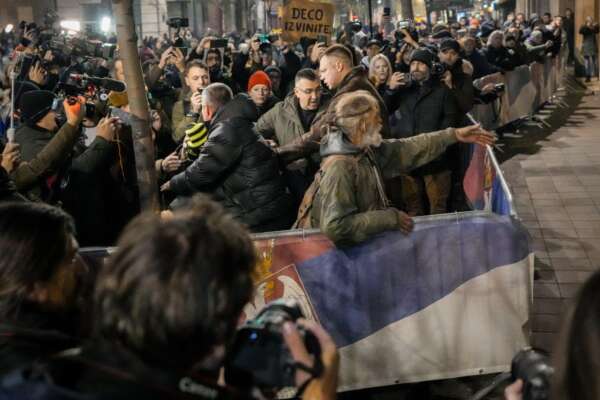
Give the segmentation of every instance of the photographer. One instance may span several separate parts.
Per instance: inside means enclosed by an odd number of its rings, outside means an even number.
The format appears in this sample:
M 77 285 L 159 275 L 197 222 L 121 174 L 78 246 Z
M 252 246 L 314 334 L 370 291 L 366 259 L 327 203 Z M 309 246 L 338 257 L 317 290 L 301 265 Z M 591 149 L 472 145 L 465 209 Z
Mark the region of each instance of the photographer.
M 15 173 L 15 180 L 20 191 L 27 192 L 28 197 L 50 203 L 60 203 L 76 219 L 79 241 L 85 245 L 110 244 L 113 235 L 110 218 L 111 210 L 105 198 L 110 192 L 110 167 L 116 155 L 114 141 L 120 126 L 117 118 L 103 118 L 98 124 L 95 137 L 87 148 L 79 142 L 79 125 L 85 113 L 85 105 L 82 97 L 72 104 L 67 101 L 63 103 L 67 121 L 59 130 L 56 121 L 57 112 L 52 108 L 56 98 L 53 93 L 44 91 L 33 91 L 22 96 L 22 107 L 25 124 L 16 131 L 16 142 L 21 145 L 22 159 L 26 162 L 23 175 L 20 166 Z
M 600 272 L 596 272 L 584 283 L 567 313 L 567 317 L 557 341 L 555 350 L 553 354 L 553 365 L 556 370 L 550 384 L 551 400 L 595 400 L 600 398 L 600 385 L 598 381 L 598 366 L 600 362 L 600 350 L 599 346 L 600 336 Z M 505 389 L 505 400 L 520 400 L 524 398 L 525 383 L 519 379 Z
M 55 95 L 51 92 L 35 90 L 22 94 L 20 107 L 24 124 L 16 131 L 15 138 L 21 149 L 23 161 L 13 173 L 13 177 L 19 191 L 27 194 L 30 199 L 49 200 L 50 196 L 47 177 L 53 175 L 68 159 L 78 138 L 78 129 L 85 113 L 85 102 L 83 98 L 77 98 L 79 107 L 65 107 L 66 122 L 57 132 L 56 111 L 52 110 Z
M 226 386 L 219 382 L 219 370 L 226 356 L 227 346 L 231 343 L 244 308 L 253 295 L 253 279 L 256 262 L 255 248 L 247 231 L 230 217 L 218 204 L 201 197 L 192 199 L 190 207 L 165 220 L 150 214 L 137 217 L 127 228 L 119 241 L 118 250 L 99 274 L 94 292 L 94 317 L 96 338 L 82 347 L 80 352 L 53 359 L 46 364 L 43 377 L 61 388 L 98 399 L 251 399 L 260 394 L 250 388 Z M 311 322 L 300 320 L 296 324 L 289 322 L 282 325 L 282 336 L 294 360 L 309 369 L 315 363 L 304 344 L 296 326 L 302 326 L 315 335 L 322 350 L 321 359 L 324 369 L 320 376 L 312 379 L 309 374 L 297 369 L 296 387 L 306 386 L 302 398 L 313 400 L 333 400 L 336 396 L 339 357 L 333 341 L 321 327 Z
M 161 53 L 159 62 L 149 60 L 144 64 L 145 70 L 144 72 L 146 85 L 152 96 L 159 101 L 167 115 L 171 118 L 174 109 L 174 105 L 178 100 L 180 95 L 181 79 L 180 75 L 184 75 L 185 71 L 185 58 L 179 48 L 169 47 Z M 117 77 L 115 78 L 119 80 L 124 80 Z M 117 66 L 117 61 L 114 65 Z

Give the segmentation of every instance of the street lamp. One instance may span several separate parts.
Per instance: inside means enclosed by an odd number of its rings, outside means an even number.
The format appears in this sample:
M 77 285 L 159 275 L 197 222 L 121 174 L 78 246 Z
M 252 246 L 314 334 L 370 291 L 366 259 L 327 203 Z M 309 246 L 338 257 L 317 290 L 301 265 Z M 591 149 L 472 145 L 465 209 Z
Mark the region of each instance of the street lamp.
M 68 31 L 70 31 L 79 32 L 81 28 L 81 25 L 79 21 L 75 20 L 64 20 L 60 22 L 60 26 L 64 29 Z
M 101 19 L 100 26 L 101 31 L 106 34 L 107 33 L 110 31 L 111 27 L 111 18 L 106 16 Z

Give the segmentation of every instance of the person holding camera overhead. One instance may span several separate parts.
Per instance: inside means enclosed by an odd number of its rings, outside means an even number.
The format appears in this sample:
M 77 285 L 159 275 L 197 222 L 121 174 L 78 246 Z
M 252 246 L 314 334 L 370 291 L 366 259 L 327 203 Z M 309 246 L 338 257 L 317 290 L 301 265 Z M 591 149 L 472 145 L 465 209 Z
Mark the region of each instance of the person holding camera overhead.
M 105 188 L 97 183 L 109 172 L 109 168 L 115 156 L 115 141 L 120 121 L 116 118 L 102 118 L 98 124 L 95 138 L 89 146 L 85 147 L 78 142 L 81 123 L 86 113 L 85 100 L 82 96 L 62 101 L 67 121 L 59 128 L 57 122 L 60 101 L 52 92 L 35 90 L 23 94 L 20 106 L 24 123 L 15 133 L 15 139 L 20 148 L 23 162 L 13 174 L 18 190 L 32 200 L 46 202 L 51 204 L 60 203 L 76 218 L 80 242 L 93 243 L 105 237 L 102 227 L 109 229 L 104 219 L 105 213 L 101 193 Z
M 457 126 L 460 117 L 457 103 L 449 88 L 440 81 L 442 75 L 434 75 L 434 68 L 441 69 L 439 64 L 434 64 L 435 55 L 427 49 L 416 49 L 412 55 L 410 65 L 411 85 L 401 89 L 391 104 L 390 114 L 391 136 L 395 138 L 404 138 Z M 402 176 L 402 201 L 408 214 L 412 216 L 445 213 L 451 186 L 451 175 L 446 157 L 442 155 L 437 159 L 414 171 L 409 175 Z M 398 198 L 392 198 L 393 203 L 398 203 Z

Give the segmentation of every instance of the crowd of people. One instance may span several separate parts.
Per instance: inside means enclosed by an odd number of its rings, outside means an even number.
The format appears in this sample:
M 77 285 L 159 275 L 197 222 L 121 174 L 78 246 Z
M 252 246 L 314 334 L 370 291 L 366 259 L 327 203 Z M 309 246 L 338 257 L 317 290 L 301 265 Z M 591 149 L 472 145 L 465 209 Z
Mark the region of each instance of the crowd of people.
M 352 244 L 360 241 L 346 232 L 364 237 L 383 230 L 399 228 L 410 231 L 413 216 L 469 209 L 461 186 L 469 147 L 456 142 L 490 142 L 489 134 L 471 126 L 466 115 L 475 104 L 494 102 L 502 90 L 492 84 L 479 85 L 477 79 L 550 58 L 570 50 L 572 17 L 509 14 L 505 22 L 475 18 L 431 25 L 403 23 L 388 36 L 375 32 L 371 35 L 355 21 L 341 27 L 331 44 L 305 38 L 294 44 L 283 40 L 283 36 L 262 34 L 194 37 L 181 26 L 172 37 L 145 38 L 139 50 L 152 118 L 151 125 L 155 148 L 155 168 L 163 211 L 183 207 L 194 193 L 208 193 L 253 232 L 284 230 L 295 227 L 319 228 L 338 244 Z M 22 22 L 17 28 L 0 33 L 3 90 L 0 133 L 6 133 L 14 117 L 15 133 L 12 142 L 4 135 L 0 194 L 3 199 L 39 201 L 60 206 L 73 216 L 81 245 L 114 245 L 121 230 L 140 210 L 131 131 L 125 120 L 130 105 L 127 90 L 99 84 L 91 87 L 85 75 L 124 81 L 124 67 L 118 49 L 109 55 L 88 49 L 103 41 L 108 49 L 116 38 L 93 34 L 68 34 Z M 353 162 L 354 168 L 340 167 L 354 173 L 364 156 L 370 161 L 364 177 L 339 176 L 337 164 Z M 410 149 L 401 166 L 388 162 L 401 148 Z M 352 131 L 381 134 L 374 138 L 352 140 Z M 373 181 L 377 190 L 364 194 L 365 181 Z M 333 138 L 342 125 L 339 144 L 323 138 Z M 432 147 L 436 137 L 443 137 L 443 148 Z M 355 224 L 369 226 L 356 233 Z M 378 133 L 371 128 L 382 125 Z
M 139 52 L 149 105 L 162 215 L 140 213 L 132 134 L 128 123 L 129 93 L 118 85 L 125 80 L 123 62 L 118 53 L 100 56 L 93 48 L 113 48 L 114 39 L 88 33 L 85 39 L 25 23 L 0 33 L 2 75 L 0 145 L 0 398 L 23 399 L 217 398 L 222 399 L 271 398 L 269 391 L 229 386 L 220 372 L 245 306 L 252 296 L 256 254 L 249 233 L 301 228 L 319 228 L 339 246 L 352 246 L 386 230 L 399 230 L 409 235 L 415 224 L 412 217 L 467 208 L 462 191 L 466 143 L 494 144 L 495 136 L 468 121 L 467 114 L 475 104 L 495 101 L 499 94 L 496 85 L 476 85 L 479 78 L 562 55 L 567 58 L 573 54 L 573 16 L 568 10 L 565 16 L 509 14 L 505 21 L 475 18 L 431 25 L 403 23 L 388 36 L 368 31 L 355 22 L 339 28 L 334 44 L 305 39 L 291 44 L 279 36 L 266 34 L 193 37 L 178 29 L 180 37 L 145 38 Z M 295 383 L 304 399 L 335 399 L 339 356 L 331 337 L 319 326 L 306 320 L 284 323 L 280 332 L 294 362 Z M 589 397 L 581 391 L 592 383 L 599 327 L 598 322 L 598 274 L 585 286 L 572 319 L 558 380 L 559 398 L 597 399 L 598 389 Z M 88 270 L 78 255 L 79 246 L 115 245 L 119 248 L 98 270 Z M 599 26 L 589 19 L 581 30 L 590 77 L 597 74 L 595 41 Z M 317 358 L 309 353 L 301 332 L 312 332 L 322 349 Z M 585 365 L 577 366 L 577 342 L 589 349 Z M 507 388 L 507 399 L 521 398 L 522 381 Z

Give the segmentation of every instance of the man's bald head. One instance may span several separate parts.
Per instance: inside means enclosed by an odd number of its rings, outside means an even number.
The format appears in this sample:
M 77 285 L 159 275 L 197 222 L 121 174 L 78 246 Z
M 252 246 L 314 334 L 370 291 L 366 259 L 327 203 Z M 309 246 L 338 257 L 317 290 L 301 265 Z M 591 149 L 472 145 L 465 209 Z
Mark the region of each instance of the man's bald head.
M 349 49 L 342 45 L 332 45 L 324 53 L 320 61 L 319 70 L 321 80 L 332 90 L 337 89 L 342 81 L 350 72 L 353 66 L 353 61 L 352 54 Z

